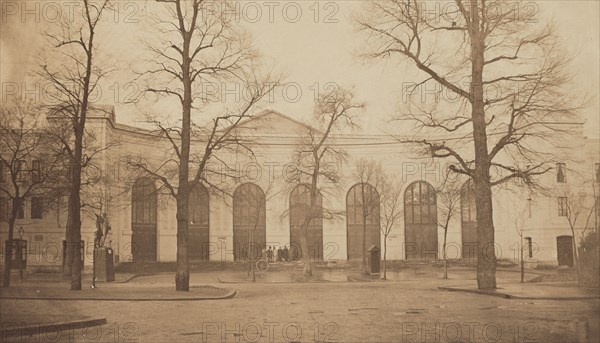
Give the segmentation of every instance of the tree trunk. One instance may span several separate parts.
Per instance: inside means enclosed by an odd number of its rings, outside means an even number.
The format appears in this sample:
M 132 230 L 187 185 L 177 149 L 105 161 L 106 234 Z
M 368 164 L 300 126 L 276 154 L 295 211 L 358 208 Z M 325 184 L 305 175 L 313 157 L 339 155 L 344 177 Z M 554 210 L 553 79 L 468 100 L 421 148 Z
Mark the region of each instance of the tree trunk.
M 521 234 L 520 239 L 520 272 L 521 270 L 520 281 L 522 283 L 524 283 L 524 276 L 525 272 L 524 267 L 524 257 L 523 248 L 524 250 L 523 243 L 523 238 Z
M 363 215 L 363 226 L 362 245 L 362 260 L 363 272 L 367 273 L 368 271 L 367 265 L 366 246 L 366 217 L 367 216 Z
M 255 277 L 255 270 L 256 266 L 255 265 L 251 260 L 252 259 L 247 258 L 248 269 L 247 272 L 247 277 L 250 277 L 252 282 L 255 282 L 256 278 Z
M 310 203 L 308 211 L 300 227 L 300 240 L 303 262 L 303 276 L 312 276 L 312 262 L 310 258 L 310 253 L 307 239 L 308 229 L 312 220 L 321 216 L 321 212 L 318 206 L 318 196 L 319 194 L 317 186 L 318 176 L 318 171 L 320 168 L 320 161 L 317 155 L 313 155 L 315 159 L 315 168 L 311 177 L 310 199 Z M 321 249 L 321 246 L 316 248 Z
M 444 279 L 448 279 L 447 268 L 447 254 L 446 250 L 447 240 L 447 228 L 444 228 L 443 248 L 443 252 L 444 268 Z
M 495 253 L 491 182 L 489 173 L 490 165 L 487 143 L 486 121 L 484 107 L 483 72 L 485 47 L 483 34 L 480 30 L 479 10 L 477 2 L 473 2 L 471 6 L 472 22 L 469 26 L 471 41 L 471 58 L 472 64 L 471 97 L 474 148 L 475 153 L 474 188 L 475 192 L 478 246 L 477 277 L 478 289 L 496 289 L 496 258 Z
M 384 247 L 383 262 L 384 260 L 383 267 L 384 267 L 383 278 L 385 280 L 387 280 L 387 257 L 386 259 L 387 253 L 387 235 L 384 235 Z
M 63 253 L 64 257 L 62 273 L 65 277 L 70 276 L 72 272 L 73 257 L 73 253 L 72 246 L 69 244 L 72 242 L 72 238 L 70 236 L 72 225 L 72 216 L 70 212 L 71 206 L 67 205 L 68 212 L 67 215 L 67 221 L 65 231 L 65 244 Z M 69 200 L 70 202 L 70 197 Z
M 251 281 L 254 282 L 256 281 L 256 270 L 257 266 L 256 265 L 257 261 L 254 257 L 249 255 L 251 253 L 251 249 L 253 249 L 255 240 L 255 232 L 258 221 L 258 219 L 260 212 L 260 208 L 257 212 L 257 216 L 255 220 L 254 227 L 251 231 L 250 233 L 250 237 L 248 247 L 248 249 L 246 253 L 246 259 L 248 260 L 249 266 L 249 277 L 251 274 Z
M 81 230 L 81 215 L 80 211 L 81 207 L 80 193 L 81 183 L 81 169 L 82 143 L 80 140 L 78 144 L 76 141 L 76 149 L 75 158 L 77 162 L 74 164 L 73 171 L 74 169 L 72 185 L 70 192 L 69 207 L 69 211 L 71 214 L 70 241 L 67 242 L 67 246 L 70 246 L 72 250 L 71 283 L 71 290 L 81 290 L 82 286 L 82 275 Z
M 89 39 L 86 50 L 86 66 L 82 92 L 81 108 L 79 115 L 73 118 L 74 147 L 71 161 L 72 170 L 68 209 L 71 220 L 70 225 L 67 229 L 70 233 L 67 245 L 71 245 L 74 250 L 72 256 L 73 258 L 71 268 L 71 290 L 81 290 L 82 275 L 81 216 L 81 179 L 83 163 L 83 149 L 86 119 L 89 104 L 90 86 L 93 64 L 93 51 L 94 29 L 90 28 L 89 35 Z M 89 6 L 86 1 L 85 6 Z
M 571 225 L 572 237 L 573 237 L 572 241 L 572 245 L 574 260 L 575 267 L 576 269 L 578 282 L 578 286 L 581 286 L 581 273 L 579 259 L 576 240 L 575 229 L 574 225 Z
M 187 31 L 181 27 L 183 36 L 182 65 L 181 63 L 183 88 L 182 109 L 181 145 L 179 161 L 179 186 L 176 198 L 177 204 L 177 257 L 176 290 L 181 291 L 189 291 L 189 278 L 188 233 L 188 229 L 189 223 L 188 219 L 190 186 L 189 181 L 189 163 L 191 131 L 192 87 L 191 77 L 190 72 L 191 68 L 190 45 L 193 30 Z
M 475 170 L 474 186 L 476 195 L 475 196 L 477 205 L 476 208 L 478 247 L 477 274 L 478 289 L 496 289 L 496 279 L 495 275 L 496 271 L 495 241 L 494 232 L 492 202 L 492 194 L 488 167 L 481 166 L 481 163 L 477 163 Z M 484 155 L 487 160 L 487 149 L 486 144 L 480 142 L 485 148 L 477 147 L 477 150 L 481 150 L 480 155 Z M 482 133 L 476 131 L 476 135 L 482 136 L 474 141 L 485 141 L 485 128 Z
M 189 280 L 190 276 L 189 267 L 188 244 L 188 214 L 189 190 L 187 186 L 180 186 L 177 199 L 177 270 L 175 279 L 176 289 L 178 291 L 189 291 Z
M 363 272 L 368 273 L 367 259 L 366 252 L 367 247 L 366 244 L 366 231 L 367 223 L 366 225 L 367 215 L 368 215 L 366 206 L 368 205 L 365 193 L 365 186 L 364 182 L 361 182 L 361 191 L 362 213 L 363 232 L 362 243 L 362 256 Z
M 312 260 L 311 262 L 307 238 L 307 227 L 303 227 L 306 225 L 302 225 L 300 238 L 300 242 L 303 262 L 303 276 L 312 276 Z

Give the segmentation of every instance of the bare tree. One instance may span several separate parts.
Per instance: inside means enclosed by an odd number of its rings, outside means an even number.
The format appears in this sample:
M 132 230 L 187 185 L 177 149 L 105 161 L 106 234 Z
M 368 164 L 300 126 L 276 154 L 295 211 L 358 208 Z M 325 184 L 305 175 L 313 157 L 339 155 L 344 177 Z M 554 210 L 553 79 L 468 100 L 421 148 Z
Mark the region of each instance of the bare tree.
M 26 199 L 35 199 L 43 204 L 43 199 L 48 198 L 55 182 L 60 176 L 62 169 L 62 155 L 53 153 L 48 147 L 52 142 L 45 133 L 44 122 L 44 116 L 40 107 L 32 103 L 14 103 L 3 105 L 0 110 L 0 196 L 8 200 L 6 207 L 11 209 L 8 213 L 0 213 L 3 216 L 8 215 L 6 219 L 9 227 L 7 240 L 11 242 L 14 238 L 14 229 L 16 220 L 24 210 L 23 206 Z M 3 283 L 3 287 L 10 287 L 12 245 L 6 245 Z M 0 205 L 0 212 L 5 211 Z
M 107 166 L 102 163 L 106 160 L 100 156 L 121 143 L 117 140 L 104 141 L 98 137 L 98 132 L 86 129 L 81 140 L 83 154 L 80 173 L 79 192 L 79 205 L 80 218 L 86 216 L 93 220 L 106 213 L 110 201 L 112 197 L 110 190 L 111 184 L 107 171 Z M 64 116 L 50 116 L 48 118 L 48 126 L 45 130 L 45 134 L 49 137 L 49 149 L 55 154 L 63 155 L 65 160 L 62 178 L 56 180 L 49 191 L 49 197 L 60 207 L 67 205 L 67 231 L 69 230 L 71 210 L 69 206 L 70 194 L 74 185 L 74 169 L 72 165 L 72 147 L 74 143 L 71 120 L 65 120 Z M 65 248 L 62 270 L 63 275 L 67 276 L 72 274 L 73 270 L 75 246 L 67 241 Z M 110 110 L 104 106 L 89 106 L 87 117 L 93 114 L 106 115 Z M 79 248 L 79 244 L 74 244 Z
M 524 261 L 525 260 L 524 255 L 525 248 L 524 245 L 524 233 L 525 225 L 529 216 L 529 211 L 528 207 L 518 202 L 513 202 L 513 208 L 511 212 L 510 219 L 519 238 L 519 242 L 518 246 L 519 252 L 520 274 L 520 282 L 524 283 L 525 272 Z
M 251 253 L 250 249 L 255 248 L 259 248 L 255 238 L 263 211 L 266 205 L 266 200 L 262 193 L 260 197 L 252 193 L 248 195 L 250 195 L 253 199 L 250 201 L 260 204 L 254 209 L 256 210 L 253 216 L 253 224 L 250 233 L 248 244 L 248 249 L 246 255 L 246 257 L 252 282 L 256 282 L 256 268 L 255 264 L 257 260 Z M 260 258 L 262 258 L 262 249 L 259 249 Z
M 71 266 L 71 290 L 81 290 L 81 264 L 72 262 L 81 260 L 81 249 L 80 245 L 81 235 L 81 179 L 82 171 L 90 160 L 84 156 L 84 139 L 87 115 L 93 106 L 91 102 L 94 92 L 98 90 L 99 81 L 111 70 L 100 68 L 96 60 L 96 38 L 97 28 L 102 16 L 109 6 L 109 0 L 97 2 L 82 0 L 80 4 L 82 8 L 76 12 L 76 17 L 63 16 L 45 36 L 52 46 L 42 56 L 38 75 L 47 84 L 46 97 L 49 116 L 61 118 L 68 129 L 68 138 L 63 141 L 64 153 L 68 155 L 70 160 L 70 180 L 66 236 L 69 262 Z
M 231 4 L 225 1 L 209 2 L 202 0 L 185 1 L 177 0 L 157 0 L 161 8 L 155 17 L 154 25 L 160 38 L 145 44 L 152 55 L 141 75 L 151 78 L 145 92 L 176 99 L 181 109 L 181 118 L 175 123 L 168 123 L 154 118 L 150 120 L 157 128 L 158 136 L 170 141 L 170 156 L 165 163 L 154 167 L 142 160 L 129 160 L 130 164 L 160 182 L 169 195 L 177 201 L 177 270 L 175 278 L 176 291 L 189 291 L 188 222 L 189 195 L 192 188 L 200 182 L 211 185 L 210 174 L 217 173 L 210 169 L 209 162 L 218 158 L 216 152 L 229 148 L 250 151 L 250 145 L 237 132 L 238 124 L 250 115 L 257 104 L 265 95 L 271 92 L 277 83 L 271 81 L 268 75 L 264 78 L 258 74 L 258 67 L 255 63 L 256 55 L 250 47 L 248 38 L 235 27 L 229 12 Z M 220 85 L 226 82 L 240 84 L 246 93 L 243 100 L 235 110 L 220 109 L 221 115 L 208 116 L 206 112 L 204 120 L 193 120 L 193 113 L 198 112 L 208 103 L 221 100 L 202 86 L 207 84 Z M 190 147 L 192 139 L 200 137 L 204 149 L 196 154 L 192 153 Z
M 442 247 L 443 251 L 444 271 L 444 279 L 448 279 L 447 252 L 447 236 L 449 227 L 451 222 L 456 216 L 460 215 L 461 187 L 456 181 L 452 181 L 446 180 L 437 191 L 437 206 L 438 216 L 435 218 L 436 224 L 443 232 L 443 242 Z
M 592 181 L 593 201 L 586 219 L 586 222 L 581 233 L 577 248 L 578 248 L 579 280 L 578 279 L 579 286 L 585 286 L 598 287 L 600 280 L 598 266 L 598 261 L 600 261 L 600 244 L 598 232 L 598 225 L 600 217 L 599 207 L 600 203 L 600 197 L 597 192 L 598 183 L 600 182 L 600 175 L 597 175 L 594 181 Z M 586 233 L 588 226 L 592 226 L 592 230 Z M 600 173 L 600 168 L 595 171 Z M 589 218 L 593 215 L 593 219 Z
M 261 256 L 257 258 L 265 258 L 262 254 L 262 249 L 266 249 L 266 247 L 260 247 L 256 241 L 256 237 L 259 225 L 261 222 L 261 218 L 266 211 L 266 204 L 268 200 L 276 196 L 279 193 L 273 191 L 274 182 L 270 182 L 264 192 L 265 193 L 254 193 L 252 192 L 241 195 L 247 197 L 247 201 L 258 205 L 259 206 L 254 208 L 255 211 L 252 216 L 252 227 L 250 231 L 250 235 L 248 245 L 248 249 L 257 248 L 261 248 L 259 252 Z M 250 251 L 247 251 L 246 256 L 245 256 L 248 263 L 248 272 L 251 277 L 252 282 L 256 282 L 256 274 L 255 272 L 258 266 L 256 265 L 257 259 Z
M 381 201 L 380 196 L 380 190 L 386 181 L 382 169 L 381 164 L 373 161 L 358 160 L 354 176 L 355 181 L 360 185 L 360 218 L 363 230 L 362 235 L 362 259 L 363 271 L 367 273 L 367 258 L 366 251 L 368 247 L 366 246 L 367 236 L 367 226 L 369 221 L 378 223 L 381 231 L 380 215 Z
M 392 231 L 403 214 L 402 191 L 402 183 L 397 181 L 389 175 L 385 174 L 383 182 L 382 181 L 379 186 L 379 193 L 381 197 L 380 203 L 381 207 L 380 221 L 380 230 L 384 237 L 383 250 L 383 265 L 384 269 L 383 274 L 383 279 L 387 279 L 387 240 L 389 235 Z
M 313 115 L 319 129 L 308 129 L 306 133 L 300 137 L 300 141 L 293 157 L 292 169 L 290 171 L 292 185 L 306 184 L 310 193 L 310 200 L 303 214 L 301 223 L 298 228 L 303 259 L 303 274 L 307 276 L 312 275 L 312 265 L 307 238 L 309 224 L 315 219 L 321 218 L 326 219 L 332 219 L 341 213 L 338 211 L 320 206 L 319 201 L 320 196 L 326 197 L 339 186 L 341 176 L 337 167 L 345 158 L 344 152 L 332 143 L 333 139 L 332 135 L 337 131 L 347 127 L 354 127 L 355 112 L 364 108 L 363 104 L 355 102 L 352 92 L 342 88 L 338 88 L 321 95 L 316 102 Z
M 558 135 L 569 133 L 568 126 L 557 124 L 575 119 L 580 105 L 573 105 L 575 97 L 568 93 L 570 77 L 566 69 L 569 61 L 551 26 L 536 25 L 540 18 L 538 13 L 525 17 L 519 6 L 508 6 L 497 0 L 454 1 L 447 11 L 440 11 L 429 8 L 440 4 L 415 0 L 370 1 L 368 9 L 357 21 L 359 29 L 369 37 L 366 58 L 371 60 L 400 57 L 425 75 L 424 79 L 404 87 L 406 105 L 400 118 L 413 126 L 404 126 L 415 134 L 410 138 L 396 136 L 399 141 L 413 144 L 421 149 L 422 154 L 435 158 L 453 160 L 452 171 L 473 178 L 477 205 L 477 229 L 479 252 L 477 267 L 478 289 L 496 289 L 496 257 L 494 251 L 494 229 L 492 203 L 492 187 L 510 180 L 521 179 L 530 184 L 535 183 L 536 177 L 550 170 L 551 154 L 566 143 Z M 431 101 L 418 101 L 427 95 L 418 91 L 425 88 L 438 90 Z
M 559 209 L 565 217 L 571 231 L 575 266 L 578 274 L 578 281 L 581 286 L 581 267 L 579 261 L 578 247 L 580 240 L 582 240 L 590 226 L 590 220 L 598 205 L 598 197 L 593 195 L 591 203 L 588 198 L 589 196 L 585 191 L 577 192 L 572 189 L 563 192 L 559 200 L 560 201 L 564 199 L 562 204 L 559 203 Z M 581 219 L 585 219 L 585 223 L 577 223 Z

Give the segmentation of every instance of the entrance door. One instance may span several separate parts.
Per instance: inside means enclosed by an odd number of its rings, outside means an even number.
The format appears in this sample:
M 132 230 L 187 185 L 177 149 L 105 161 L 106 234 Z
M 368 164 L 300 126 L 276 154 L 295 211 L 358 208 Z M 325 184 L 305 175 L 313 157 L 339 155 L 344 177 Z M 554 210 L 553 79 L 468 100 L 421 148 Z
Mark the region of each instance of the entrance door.
M 572 236 L 558 236 L 557 239 L 557 246 L 558 266 L 568 266 L 572 267 L 574 265 L 573 246 Z
M 157 262 L 157 194 L 152 180 L 147 178 L 139 178 L 134 184 L 132 190 L 132 207 L 131 211 L 132 215 L 132 242 L 131 251 L 134 262 Z

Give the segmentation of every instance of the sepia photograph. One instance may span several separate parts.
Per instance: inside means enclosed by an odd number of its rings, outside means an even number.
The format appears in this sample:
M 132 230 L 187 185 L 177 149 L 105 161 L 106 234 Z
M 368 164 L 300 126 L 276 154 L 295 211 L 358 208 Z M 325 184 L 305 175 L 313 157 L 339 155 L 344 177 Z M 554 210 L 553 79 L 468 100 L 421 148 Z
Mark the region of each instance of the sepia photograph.
M 600 0 L 0 0 L 0 342 L 120 342 L 351 343 L 600 343 Z

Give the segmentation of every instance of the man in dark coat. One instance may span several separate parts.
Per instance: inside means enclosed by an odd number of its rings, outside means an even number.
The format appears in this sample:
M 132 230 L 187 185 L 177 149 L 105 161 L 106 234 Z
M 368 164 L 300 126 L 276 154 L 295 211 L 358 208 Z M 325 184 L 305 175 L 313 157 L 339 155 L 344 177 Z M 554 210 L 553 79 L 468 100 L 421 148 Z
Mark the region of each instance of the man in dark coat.
M 283 258 L 283 251 L 281 247 L 279 246 L 277 250 L 277 261 L 281 262 Z
M 287 262 L 289 258 L 289 251 L 287 247 L 288 246 L 284 246 L 283 253 L 283 260 Z

